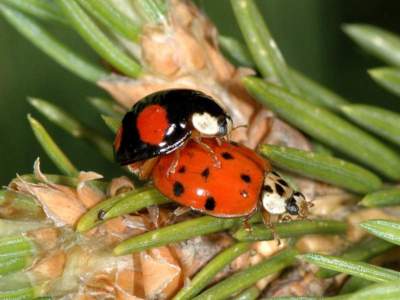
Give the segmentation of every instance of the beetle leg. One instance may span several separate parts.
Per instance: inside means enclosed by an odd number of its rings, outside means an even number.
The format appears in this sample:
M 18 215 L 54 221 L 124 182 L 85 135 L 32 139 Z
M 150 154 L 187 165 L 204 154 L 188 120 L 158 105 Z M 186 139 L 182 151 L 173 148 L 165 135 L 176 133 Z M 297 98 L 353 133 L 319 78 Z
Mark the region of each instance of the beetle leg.
M 286 214 L 282 215 L 278 217 L 278 222 L 288 222 L 292 220 L 292 217 L 290 215 Z
M 252 226 L 249 222 L 250 217 L 251 219 L 251 215 L 249 215 L 245 217 L 243 221 L 243 223 L 244 227 L 247 232 L 252 233 L 253 229 L 252 230 Z
M 192 136 L 193 140 L 203 148 L 206 152 L 210 153 L 211 156 L 214 164 L 214 167 L 219 168 L 221 168 L 221 163 L 219 159 L 214 151 L 210 146 L 205 143 L 201 141 L 201 137 L 197 136 Z
M 263 221 L 266 226 L 271 230 L 273 235 L 273 239 L 277 241 L 278 245 L 279 247 L 281 243 L 280 239 L 273 222 L 272 223 L 272 218 L 271 214 L 266 211 L 267 210 L 262 210 L 261 212 Z
M 174 174 L 178 165 L 180 156 L 180 151 L 179 149 L 174 152 L 175 157 L 174 158 L 174 159 L 169 167 L 167 171 L 167 177 L 169 177 L 173 174 Z
M 140 180 L 147 180 L 150 176 L 153 169 L 156 163 L 158 162 L 159 158 L 157 157 L 146 160 L 139 168 L 139 170 L 138 175 Z
M 181 206 L 177 208 L 173 211 L 173 214 L 178 217 L 187 213 L 191 211 L 191 208 L 189 207 Z
M 175 222 L 178 217 L 183 215 L 191 211 L 191 209 L 190 207 L 178 206 L 173 212 L 169 214 L 168 223 L 169 224 L 171 224 L 175 223 Z

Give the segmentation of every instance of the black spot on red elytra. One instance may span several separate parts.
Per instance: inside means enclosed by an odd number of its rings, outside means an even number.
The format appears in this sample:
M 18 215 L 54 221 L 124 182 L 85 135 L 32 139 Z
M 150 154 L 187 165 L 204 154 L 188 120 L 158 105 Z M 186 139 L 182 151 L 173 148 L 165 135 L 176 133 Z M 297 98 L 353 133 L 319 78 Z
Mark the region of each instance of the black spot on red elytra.
M 231 153 L 227 152 L 223 152 L 222 154 L 221 152 L 221 156 L 226 160 L 230 160 L 234 159 L 234 158 Z
M 208 178 L 210 173 L 209 168 L 204 169 L 201 173 L 201 176 L 205 178 L 206 180 Z
M 240 176 L 243 182 L 244 181 L 246 183 L 250 183 L 251 181 L 251 177 L 249 175 L 245 174 L 241 174 Z
M 173 186 L 173 191 L 174 195 L 178 197 L 182 195 L 184 192 L 184 187 L 181 182 L 176 181 Z
M 211 211 L 215 209 L 216 203 L 214 198 L 210 196 L 210 197 L 207 198 L 205 204 L 205 209 Z
M 186 167 L 185 166 L 181 166 L 178 170 L 178 173 L 185 173 L 186 171 Z

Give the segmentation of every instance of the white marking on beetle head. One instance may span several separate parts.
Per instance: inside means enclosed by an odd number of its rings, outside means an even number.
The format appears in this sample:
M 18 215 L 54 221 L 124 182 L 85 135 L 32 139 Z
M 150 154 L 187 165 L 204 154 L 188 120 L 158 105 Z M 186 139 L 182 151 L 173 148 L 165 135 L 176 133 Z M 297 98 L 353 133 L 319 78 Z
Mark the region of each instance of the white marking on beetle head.
M 271 214 L 282 214 L 286 212 L 286 199 L 280 196 L 276 193 L 269 193 L 264 191 L 262 195 L 262 204 L 264 209 Z
M 208 136 L 215 136 L 219 135 L 220 131 L 220 126 L 218 123 L 218 118 L 215 117 L 205 112 L 203 113 L 194 113 L 192 116 L 192 121 L 193 127 L 203 135 Z

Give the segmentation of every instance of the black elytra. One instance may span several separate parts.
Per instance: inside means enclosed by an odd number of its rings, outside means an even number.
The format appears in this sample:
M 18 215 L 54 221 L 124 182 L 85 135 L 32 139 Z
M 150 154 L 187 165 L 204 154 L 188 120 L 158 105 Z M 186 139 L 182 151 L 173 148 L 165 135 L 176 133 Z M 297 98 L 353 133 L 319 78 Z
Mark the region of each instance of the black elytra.
M 218 120 L 219 131 L 218 136 L 224 136 L 228 133 L 229 127 L 228 122 L 230 118 L 228 114 L 210 97 L 199 91 L 188 89 L 171 89 L 153 93 L 143 98 L 135 104 L 129 112 L 124 117 L 122 121 L 122 131 L 118 148 L 114 150 L 116 161 L 121 165 L 126 165 L 152 158 L 161 155 L 170 153 L 183 146 L 187 140 L 191 137 L 194 129 L 191 123 L 191 118 L 194 113 L 207 113 Z M 149 144 L 141 140 L 137 126 L 137 118 L 144 109 L 151 105 L 159 105 L 165 109 L 167 115 L 168 125 L 163 140 L 158 144 Z

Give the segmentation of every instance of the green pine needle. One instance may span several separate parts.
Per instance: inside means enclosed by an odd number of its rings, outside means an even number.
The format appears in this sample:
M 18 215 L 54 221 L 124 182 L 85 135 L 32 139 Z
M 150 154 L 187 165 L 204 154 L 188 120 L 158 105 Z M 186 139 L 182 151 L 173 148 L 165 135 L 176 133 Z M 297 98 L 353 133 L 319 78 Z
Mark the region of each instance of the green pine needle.
M 100 224 L 105 220 L 106 214 L 108 219 L 127 213 L 132 213 L 153 205 L 159 205 L 168 202 L 165 198 L 159 194 L 159 192 L 151 188 L 141 188 L 112 197 L 102 201 L 93 207 L 81 217 L 77 225 L 77 232 L 84 232 Z
M 366 287 L 354 293 L 346 295 L 344 299 L 351 300 L 378 300 L 376 299 L 383 300 L 396 300 L 400 299 L 400 288 L 399 290 L 400 283 L 399 279 L 394 281 L 389 282 L 374 284 Z
M 254 285 L 259 280 L 271 274 L 278 272 L 294 263 L 297 252 L 292 249 L 287 249 L 272 257 L 242 271 L 234 274 L 227 278 L 219 282 L 198 296 L 192 299 L 197 300 L 204 300 L 208 299 L 219 300 L 226 299 Z
M 367 193 L 379 189 L 382 183 L 378 177 L 369 171 L 352 163 L 324 154 L 320 154 L 287 147 L 272 145 L 262 145 L 259 149 L 262 155 L 266 156 L 272 165 L 304 176 L 341 187 L 357 193 Z
M 347 226 L 344 222 L 328 220 L 297 220 L 299 221 L 294 221 L 275 224 L 274 229 L 281 239 L 282 238 L 296 237 L 308 234 L 341 234 L 345 233 Z M 246 228 L 241 228 L 233 234 L 233 237 L 240 241 L 248 241 L 271 240 L 275 237 L 272 230 L 263 224 L 259 224 L 257 225 L 253 225 L 251 231 L 246 230 Z
M 9 300 L 25 300 L 34 299 L 37 297 L 41 296 L 40 287 L 24 287 L 26 288 L 16 289 L 12 290 L 0 291 L 0 299 Z
M 340 291 L 340 294 L 344 295 L 346 294 L 353 293 L 368 286 L 373 284 L 373 282 L 363 279 L 365 278 L 351 276 L 345 283 L 342 287 Z
M 162 205 L 171 201 L 168 199 L 155 189 L 149 188 L 150 189 L 145 189 L 135 193 L 134 197 L 127 197 L 121 200 L 114 205 L 108 210 L 104 213 L 103 220 L 106 220 L 127 214 L 133 213 L 138 211 L 146 207 L 157 205 Z
M 130 57 L 111 41 L 91 19 L 75 0 L 57 0 L 57 2 L 60 6 L 65 14 L 68 18 L 73 26 L 85 41 L 104 59 L 121 72 L 133 78 L 140 76 L 141 72 L 141 67 L 134 59 Z
M 292 77 L 305 97 L 304 100 L 307 100 L 316 105 L 328 108 L 334 111 L 340 111 L 340 106 L 345 105 L 349 103 L 349 101 L 327 88 L 323 86 L 315 81 L 307 77 L 303 74 L 298 71 L 291 69 L 291 73 Z
M 395 245 L 393 244 L 377 238 L 370 238 L 365 240 L 364 240 L 353 245 L 340 254 L 340 258 L 347 259 L 353 261 L 365 261 L 377 256 L 395 247 Z M 331 277 L 335 276 L 338 272 L 331 270 L 326 269 L 322 269 L 318 272 L 318 276 L 325 278 Z
M 255 286 L 254 286 L 245 290 L 238 295 L 232 298 L 232 300 L 254 300 L 258 299 L 258 298 L 261 293 L 261 291 Z
M 78 169 L 77 169 L 54 141 L 43 126 L 35 119 L 28 114 L 28 120 L 35 135 L 38 141 L 42 147 L 54 164 L 60 171 L 66 175 L 74 177 L 78 175 L 79 173 Z
M 80 122 L 60 108 L 44 100 L 36 98 L 29 98 L 29 103 L 33 106 L 41 113 L 52 122 L 63 129 L 73 137 L 83 139 L 94 145 L 100 153 L 107 159 L 114 162 L 113 152 L 111 143 L 98 132 L 80 123 Z
M 281 83 L 291 91 L 298 92 L 299 90 L 292 78 L 285 61 L 277 45 L 253 0 L 231 0 L 231 4 L 237 21 L 242 32 L 243 36 L 255 62 L 261 74 L 266 78 L 271 78 L 279 80 Z
M 102 115 L 101 116 L 102 118 L 105 123 L 110 130 L 115 134 L 121 125 L 121 120 L 122 119 L 113 117 Z
M 116 103 L 115 101 L 107 99 L 95 97 L 89 97 L 88 100 L 92 106 L 94 106 L 101 114 L 121 120 L 126 112 L 126 109 L 125 109 Z
M 375 56 L 390 65 L 396 66 L 400 66 L 400 37 L 391 32 L 375 26 L 364 24 L 349 24 L 343 26 L 344 32 L 355 42 L 362 48 L 367 52 Z
M 307 253 L 309 254 L 300 255 L 302 259 L 308 262 L 319 266 L 320 267 L 348 274 L 368 280 L 375 282 L 384 282 L 396 280 L 400 280 L 400 272 L 394 271 L 389 269 L 376 266 L 363 262 L 354 261 L 338 257 L 318 254 L 314 253 Z
M 400 222 L 391 221 L 383 220 L 370 220 L 361 223 L 360 226 L 367 231 L 372 234 L 391 243 L 393 243 L 397 245 L 400 245 Z
M 6 5 L 0 4 L 0 12 L 11 25 L 37 47 L 58 63 L 78 76 L 91 82 L 96 82 L 107 75 L 106 71 L 102 68 L 92 63 L 59 41 L 44 29 L 44 27 L 28 16 Z
M 4 258 L 5 257 L 11 258 L 12 257 L 22 257 L 31 255 L 35 253 L 36 248 L 32 241 L 28 238 L 22 235 L 13 235 L 0 237 L 0 257 Z M 16 226 L 19 223 L 15 223 Z
M 212 280 L 215 276 L 235 259 L 242 254 L 246 252 L 250 249 L 251 243 L 237 243 L 226 249 L 216 256 L 200 271 L 191 279 L 189 284 L 185 285 L 174 297 L 173 300 L 188 300 L 192 299 L 204 289 Z
M 138 42 L 140 34 L 140 28 L 138 24 L 137 24 L 127 16 L 114 7 L 112 3 L 108 0 L 77 0 L 81 5 L 86 8 L 88 12 L 92 14 L 101 22 L 108 27 L 111 32 L 120 34 L 120 35 L 133 42 Z
M 0 276 L 2 276 L 19 271 L 27 267 L 31 264 L 33 260 L 31 256 L 22 256 L 8 257 L 4 257 L 0 256 Z
M 321 107 L 314 105 L 300 97 L 282 88 L 254 77 L 245 77 L 243 81 L 246 88 L 256 99 L 290 123 L 321 142 L 347 154 L 357 160 L 373 168 L 391 179 L 400 179 L 400 156 L 391 149 L 372 136 L 331 112 Z
M 139 252 L 148 249 L 165 245 L 172 243 L 186 240 L 195 237 L 223 231 L 238 225 L 242 222 L 242 218 L 219 218 L 208 216 L 203 216 L 178 223 L 147 232 L 124 241 L 114 248 L 114 254 L 119 255 L 124 255 L 130 253 Z
M 243 45 L 237 40 L 229 36 L 218 35 L 218 41 L 221 48 L 229 57 L 236 65 L 243 67 L 255 68 L 255 65 L 250 54 L 245 46 Z
M 368 194 L 361 200 L 360 204 L 367 207 L 378 207 L 393 206 L 400 205 L 400 188 L 388 188 L 383 190 Z
M 167 18 L 166 14 L 168 9 L 166 0 L 132 0 L 132 4 L 136 11 L 141 17 L 146 24 L 150 24 L 165 23 L 167 22 Z
M 42 20 L 47 21 L 57 22 L 61 24 L 67 24 L 67 20 L 65 18 L 57 5 L 53 1 L 43 0 L 2 0 L 2 2 L 13 7 L 21 12 L 28 14 Z
M 373 132 L 377 135 L 399 145 L 400 145 L 400 114 L 378 107 L 369 105 L 355 104 L 348 104 L 350 105 L 341 106 L 340 108 L 343 113 L 350 119 L 361 126 Z
M 396 68 L 386 67 L 379 67 L 381 68 L 376 68 L 368 70 L 368 72 L 372 79 L 374 80 L 384 88 L 398 96 L 400 96 L 400 69 Z

